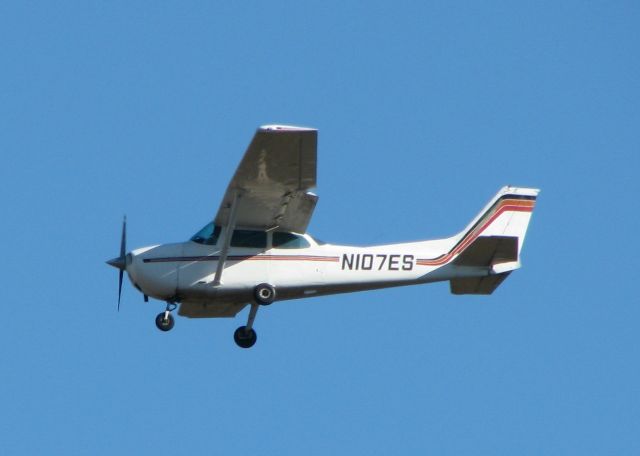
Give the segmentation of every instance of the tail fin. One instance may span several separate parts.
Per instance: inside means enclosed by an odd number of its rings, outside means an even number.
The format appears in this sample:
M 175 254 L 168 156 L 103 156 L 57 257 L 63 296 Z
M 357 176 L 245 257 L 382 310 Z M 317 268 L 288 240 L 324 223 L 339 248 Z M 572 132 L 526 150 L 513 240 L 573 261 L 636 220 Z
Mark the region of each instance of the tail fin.
M 503 187 L 476 218 L 460 233 L 454 237 L 455 244 L 451 252 L 454 265 L 479 268 L 482 274 L 451 279 L 451 291 L 455 294 L 491 294 L 504 279 L 514 270 L 520 268 L 520 254 L 539 190 L 528 188 Z
M 519 188 L 505 186 L 497 193 L 487 205 L 465 229 L 456 236 L 458 245 L 463 243 L 461 251 L 479 236 L 506 236 L 518 238 L 518 255 L 522 247 L 532 212 L 534 208 L 539 190 L 530 188 Z

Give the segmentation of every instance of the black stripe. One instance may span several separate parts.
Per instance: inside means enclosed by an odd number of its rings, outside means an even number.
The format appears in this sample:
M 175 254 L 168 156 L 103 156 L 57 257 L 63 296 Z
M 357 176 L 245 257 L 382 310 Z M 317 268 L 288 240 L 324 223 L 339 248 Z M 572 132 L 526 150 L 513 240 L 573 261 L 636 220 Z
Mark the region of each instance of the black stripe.
M 435 261 L 449 254 L 457 248 L 461 244 L 465 241 L 470 233 L 471 233 L 489 217 L 492 216 L 496 209 L 500 204 L 503 200 L 507 199 L 524 200 L 535 201 L 537 197 L 529 195 L 506 194 L 499 197 L 496 201 L 479 219 L 469 230 L 467 230 L 460 240 L 446 253 L 434 258 L 430 259 L 418 259 L 418 261 L 422 260 L 431 261 Z
M 506 194 L 499 198 L 498 202 L 499 201 L 503 199 L 510 199 L 529 200 L 536 200 L 538 196 L 526 195 Z
M 489 217 L 493 214 L 502 201 L 507 199 L 528 200 L 536 200 L 536 196 L 522 195 L 509 194 L 505 194 L 498 199 L 483 215 L 464 235 L 461 239 L 450 251 L 454 250 L 458 245 L 464 241 L 468 234 L 472 232 Z
M 295 255 L 245 255 L 243 256 L 238 255 L 234 256 L 228 256 L 226 261 L 241 261 L 256 258 L 272 259 L 272 257 L 277 258 L 309 260 L 311 261 L 338 260 L 340 257 L 334 256 Z M 191 257 L 160 257 L 143 259 L 143 263 L 179 262 L 195 262 L 218 261 L 220 257 L 218 256 L 193 256 Z

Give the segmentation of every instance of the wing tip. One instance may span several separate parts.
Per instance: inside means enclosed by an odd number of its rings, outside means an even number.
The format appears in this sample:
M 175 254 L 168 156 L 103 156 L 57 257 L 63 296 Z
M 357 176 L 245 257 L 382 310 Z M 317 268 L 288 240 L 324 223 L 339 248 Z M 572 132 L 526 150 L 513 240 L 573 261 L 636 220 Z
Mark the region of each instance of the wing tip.
M 306 127 L 287 125 L 273 124 L 264 125 L 259 127 L 259 131 L 317 131 L 317 129 Z

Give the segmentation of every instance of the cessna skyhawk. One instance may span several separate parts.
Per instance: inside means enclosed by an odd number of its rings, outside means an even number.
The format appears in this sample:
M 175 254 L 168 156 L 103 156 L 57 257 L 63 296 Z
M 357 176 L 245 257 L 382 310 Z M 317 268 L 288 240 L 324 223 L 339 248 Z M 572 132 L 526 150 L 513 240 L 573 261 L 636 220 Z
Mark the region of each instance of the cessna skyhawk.
M 539 189 L 504 186 L 464 230 L 450 238 L 364 247 L 334 245 L 318 241 L 306 232 L 318 198 L 311 190 L 316 187 L 317 130 L 291 126 L 267 125 L 258 129 L 226 191 L 215 218 L 186 242 L 149 246 L 126 252 L 126 218 L 123 222 L 120 255 L 106 263 L 119 269 L 118 309 L 120 305 L 123 274 L 126 270 L 133 285 L 144 295 L 145 301 L 150 297 L 166 302 L 166 309 L 156 317 L 156 326 L 164 332 L 174 327 L 173 311 L 179 306 L 178 315 L 194 318 L 235 317 L 245 306 L 250 305 L 247 323 L 234 332 L 234 341 L 242 348 L 252 347 L 257 339 L 254 322 L 258 308 L 277 301 L 398 286 L 448 281 L 453 294 L 491 294 L 510 273 L 520 267 L 520 253 Z

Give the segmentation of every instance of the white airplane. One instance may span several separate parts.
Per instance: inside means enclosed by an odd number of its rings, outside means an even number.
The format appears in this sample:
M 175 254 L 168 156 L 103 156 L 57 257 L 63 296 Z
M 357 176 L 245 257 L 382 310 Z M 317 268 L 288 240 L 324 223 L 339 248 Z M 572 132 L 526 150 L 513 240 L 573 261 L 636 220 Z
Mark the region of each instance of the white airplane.
M 179 306 L 178 314 L 190 318 L 235 317 L 245 306 L 250 305 L 247 323 L 234 332 L 234 341 L 242 348 L 252 347 L 258 338 L 253 327 L 258 308 L 277 301 L 448 280 L 453 294 L 491 294 L 510 273 L 520 267 L 520 253 L 539 189 L 504 187 L 490 201 L 475 219 L 460 233 L 445 239 L 362 247 L 327 244 L 305 233 L 318 198 L 311 190 L 316 187 L 316 162 L 317 130 L 290 126 L 268 125 L 258 129 L 227 189 L 215 218 L 186 242 L 149 246 L 126 253 L 126 218 L 123 222 L 120 255 L 106 263 L 119 269 L 118 310 L 120 305 L 123 273 L 127 272 L 132 283 L 144 296 L 145 302 L 151 297 L 166 302 L 166 310 L 156 316 L 156 326 L 164 332 L 174 327 L 173 311 Z

